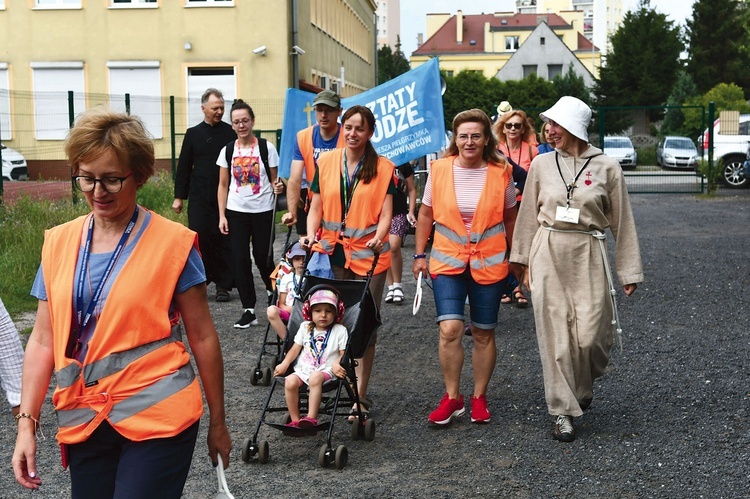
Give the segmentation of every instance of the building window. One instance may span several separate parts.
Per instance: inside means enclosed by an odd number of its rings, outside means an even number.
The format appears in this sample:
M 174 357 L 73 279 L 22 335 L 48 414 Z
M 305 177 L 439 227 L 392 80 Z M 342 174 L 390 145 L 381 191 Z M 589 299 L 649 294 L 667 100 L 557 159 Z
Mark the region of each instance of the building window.
M 147 7 L 154 8 L 158 7 L 157 0 L 111 0 L 111 7 Z
M 68 98 L 68 92 L 73 91 L 73 114 L 77 115 L 85 110 L 85 91 L 83 62 L 31 62 L 33 82 L 35 138 L 41 140 L 64 140 L 70 125 Z
M 540 37 L 540 46 L 545 46 L 546 42 L 546 41 L 545 37 Z
M 505 51 L 514 51 L 518 50 L 519 46 L 519 36 L 505 36 Z
M 551 64 L 547 66 L 548 72 L 548 79 L 551 80 L 558 76 L 562 76 L 563 65 L 561 64 Z
M 8 70 L 8 63 L 0 63 L 0 139 L 5 140 L 12 140 L 12 135 L 10 115 L 9 71 Z
M 186 0 L 186 6 L 234 6 L 234 0 Z
M 225 112 L 223 120 L 228 123 L 230 122 L 230 116 L 229 109 L 232 103 L 237 97 L 235 67 L 196 67 L 188 68 L 187 83 L 188 101 L 187 106 L 188 126 L 194 126 L 204 120 L 204 116 L 201 110 L 200 103 L 200 98 L 207 88 L 216 88 L 222 92 L 225 100 Z
M 130 114 L 140 116 L 150 134 L 156 139 L 163 138 L 163 116 L 160 63 L 156 61 L 113 61 L 106 64 L 109 70 L 109 84 L 110 106 L 117 111 L 126 112 L 126 106 L 125 94 L 129 94 Z
M 5 8 L 5 0 L 0 0 L 0 10 L 4 10 Z
M 537 65 L 523 65 L 523 78 L 527 78 L 529 76 L 533 74 L 536 75 L 537 73 Z
M 35 7 L 38 8 L 64 9 L 65 8 L 82 8 L 82 0 L 35 0 Z

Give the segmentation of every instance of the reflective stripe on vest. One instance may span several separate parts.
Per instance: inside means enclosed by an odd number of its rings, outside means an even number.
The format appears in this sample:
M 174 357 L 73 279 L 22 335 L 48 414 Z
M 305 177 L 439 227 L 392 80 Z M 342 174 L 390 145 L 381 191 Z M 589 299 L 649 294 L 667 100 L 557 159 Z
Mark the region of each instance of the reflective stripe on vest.
M 190 364 L 186 364 L 177 371 L 168 375 L 146 388 L 137 393 L 114 404 L 107 417 L 110 422 L 115 424 L 136 414 L 154 405 L 188 387 L 195 379 L 195 373 Z M 88 408 L 81 408 L 69 410 L 56 410 L 59 428 L 78 426 L 87 423 L 95 418 L 98 413 Z
M 84 383 L 88 385 L 102 378 L 120 371 L 127 367 L 133 361 L 169 343 L 180 341 L 181 337 L 180 325 L 173 325 L 171 337 L 152 342 L 127 351 L 114 353 L 91 364 L 85 366 L 84 371 Z M 81 373 L 81 366 L 77 363 L 72 363 L 57 373 L 57 384 L 59 388 L 66 388 L 74 384 L 78 379 Z
M 435 232 L 444 236 L 450 240 L 459 244 L 464 245 L 468 244 L 469 240 L 467 236 L 462 236 L 458 234 L 445 225 L 435 222 Z
M 375 233 L 378 225 L 374 224 L 366 228 L 361 229 L 346 227 L 345 228 L 343 233 L 344 237 L 355 238 L 362 238 Z

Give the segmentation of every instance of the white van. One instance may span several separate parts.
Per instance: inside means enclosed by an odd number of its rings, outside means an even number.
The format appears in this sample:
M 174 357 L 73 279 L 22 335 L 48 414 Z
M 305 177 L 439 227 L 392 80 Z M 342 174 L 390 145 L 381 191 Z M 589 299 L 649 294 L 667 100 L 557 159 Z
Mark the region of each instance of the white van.
M 0 154 L 2 157 L 2 177 L 4 181 L 12 181 L 27 180 L 28 176 L 28 168 L 25 158 L 18 152 L 0 143 Z

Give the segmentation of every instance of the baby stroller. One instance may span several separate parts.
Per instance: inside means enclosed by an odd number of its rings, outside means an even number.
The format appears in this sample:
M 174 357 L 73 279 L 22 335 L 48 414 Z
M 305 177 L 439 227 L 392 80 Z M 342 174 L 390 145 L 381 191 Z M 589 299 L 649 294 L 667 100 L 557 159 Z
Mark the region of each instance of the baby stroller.
M 266 386 L 270 385 L 274 370 L 281 357 L 284 342 L 272 330 L 270 322 L 266 328 L 256 364 L 250 378 L 251 385 L 255 386 L 259 384 Z M 284 246 L 283 256 L 271 275 L 272 282 L 274 283 L 274 289 L 271 299 L 271 304 L 277 304 L 279 297 L 279 292 L 278 285 L 281 279 L 284 275 L 294 271 L 291 262 L 286 259 L 287 254 L 291 246 L 290 242 L 292 230 L 289 226 Z M 263 361 L 264 357 L 270 359 L 267 366 L 263 368 Z M 272 334 L 269 339 L 269 332 Z
M 336 469 L 342 469 L 347 465 L 348 453 L 346 446 L 340 445 L 334 450 L 332 443 L 334 424 L 337 417 L 357 416 L 351 427 L 352 440 L 362 439 L 372 441 L 375 435 L 375 423 L 363 410 L 358 393 L 355 369 L 357 359 L 363 356 L 372 335 L 381 324 L 379 313 L 368 286 L 377 261 L 377 256 L 365 280 L 334 280 L 310 275 L 307 269 L 303 276 L 300 295 L 305 297 L 314 286 L 327 285 L 336 289 L 346 308 L 342 323 L 347 328 L 349 335 L 346 348 L 339 364 L 348 372 L 345 379 L 334 378 L 324 383 L 320 414 L 324 416 L 317 426 L 310 428 L 291 428 L 285 425 L 290 421 L 288 414 L 284 422 L 273 422 L 268 419 L 270 412 L 287 412 L 286 403 L 282 406 L 271 406 L 273 395 L 278 385 L 283 385 L 283 378 L 274 377 L 264 403 L 260 419 L 251 438 L 244 439 L 242 450 L 242 460 L 248 463 L 256 454 L 259 463 L 267 463 L 269 459 L 269 441 L 257 439 L 263 424 L 292 436 L 306 436 L 315 435 L 320 431 L 327 431 L 326 441 L 319 450 L 318 463 L 323 468 L 334 462 Z M 287 341 L 290 346 L 294 335 L 302 322 L 302 301 L 296 301 L 288 325 Z M 306 410 L 308 400 L 304 386 L 300 392 L 300 411 Z M 356 407 L 356 411 L 350 412 L 352 406 Z

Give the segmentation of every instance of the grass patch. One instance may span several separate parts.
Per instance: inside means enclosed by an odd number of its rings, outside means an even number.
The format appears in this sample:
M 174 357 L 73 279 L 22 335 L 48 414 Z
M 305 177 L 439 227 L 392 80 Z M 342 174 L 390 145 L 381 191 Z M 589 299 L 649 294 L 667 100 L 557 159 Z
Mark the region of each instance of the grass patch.
M 640 147 L 636 149 L 638 157 L 638 165 L 656 165 L 656 145 Z

